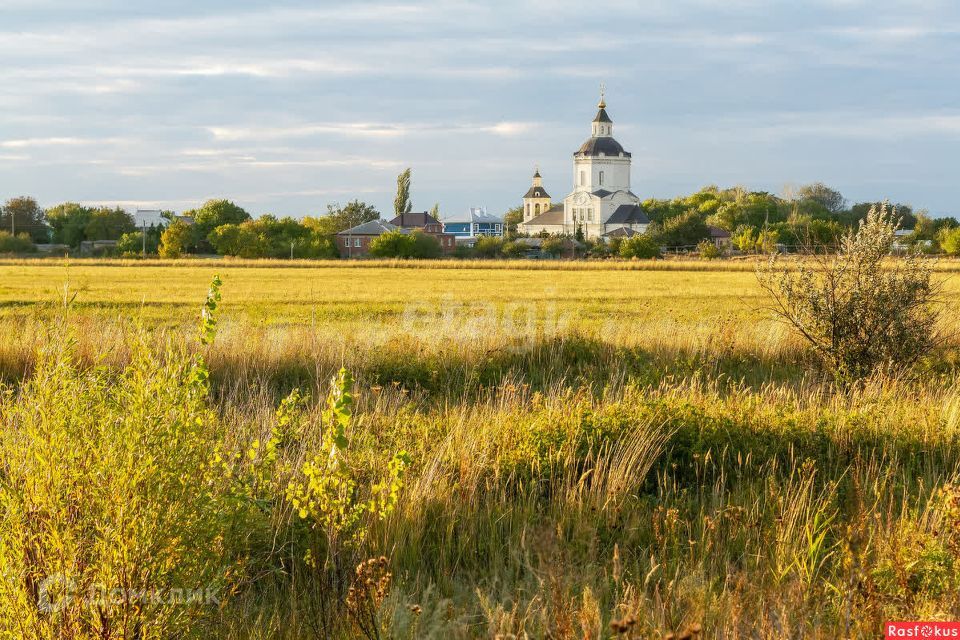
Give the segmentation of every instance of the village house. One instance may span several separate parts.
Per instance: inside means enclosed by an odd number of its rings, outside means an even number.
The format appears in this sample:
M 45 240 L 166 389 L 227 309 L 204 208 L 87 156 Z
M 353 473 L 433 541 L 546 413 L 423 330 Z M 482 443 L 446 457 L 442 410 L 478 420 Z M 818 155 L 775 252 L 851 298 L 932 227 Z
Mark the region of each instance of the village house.
M 459 240 L 484 236 L 502 237 L 504 233 L 504 226 L 503 219 L 487 213 L 485 208 L 479 207 L 470 208 L 469 212 L 448 217 L 443 220 L 444 231 L 453 235 Z
M 444 254 L 451 253 L 456 249 L 456 237 L 451 233 L 444 232 L 443 224 L 428 212 L 412 212 L 399 214 L 389 223 L 407 231 L 419 230 L 437 239 Z

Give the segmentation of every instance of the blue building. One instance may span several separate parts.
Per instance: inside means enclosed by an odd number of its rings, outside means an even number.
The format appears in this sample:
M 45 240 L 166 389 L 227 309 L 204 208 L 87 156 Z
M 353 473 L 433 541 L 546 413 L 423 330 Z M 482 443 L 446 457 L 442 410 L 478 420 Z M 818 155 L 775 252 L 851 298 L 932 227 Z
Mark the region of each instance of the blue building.
M 489 236 L 502 237 L 504 233 L 504 224 L 502 218 L 487 214 L 484 207 L 470 208 L 467 214 L 456 214 L 443 219 L 444 232 L 452 234 L 458 238 L 474 238 L 480 236 Z

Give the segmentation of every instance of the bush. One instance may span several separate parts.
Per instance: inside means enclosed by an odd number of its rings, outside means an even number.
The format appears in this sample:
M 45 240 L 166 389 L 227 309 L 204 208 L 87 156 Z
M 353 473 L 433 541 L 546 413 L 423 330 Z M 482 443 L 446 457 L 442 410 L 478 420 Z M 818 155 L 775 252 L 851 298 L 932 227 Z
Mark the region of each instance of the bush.
M 183 222 L 178 220 L 169 225 L 164 231 L 161 236 L 161 240 L 158 251 L 161 258 L 179 258 L 185 253 L 191 244 L 192 232 L 189 225 Z
M 4 567 L 0 592 L 0 636 L 19 637 L 27 629 L 33 638 L 179 637 L 205 616 L 217 611 L 215 597 L 227 595 L 225 582 L 230 571 L 231 526 L 238 501 L 228 498 L 225 477 L 217 461 L 223 430 L 212 411 L 203 358 L 172 348 L 159 354 L 149 350 L 144 339 L 134 340 L 131 362 L 120 372 L 82 366 L 68 350 L 73 341 L 52 338 L 30 378 L 17 393 L 0 393 L 0 468 L 4 469 L 0 492 L 0 566 Z
M 697 244 L 697 251 L 701 258 L 711 260 L 720 258 L 724 256 L 724 251 L 712 241 L 707 239 L 704 239 Z
M 29 234 L 25 233 L 18 234 L 14 236 L 5 231 L 0 231 L 0 254 L 5 253 L 31 253 L 37 250 Z
M 943 229 L 938 236 L 938 241 L 943 252 L 951 256 L 960 256 L 960 227 L 951 229 Z
M 369 251 L 370 255 L 382 258 L 398 258 L 431 259 L 439 257 L 443 251 L 439 242 L 435 237 L 418 230 L 411 233 L 396 230 L 382 234 L 371 241 Z
M 503 238 L 486 236 L 480 236 L 477 240 L 474 246 L 473 251 L 474 256 L 480 258 L 495 258 L 501 255 L 504 243 Z
M 543 240 L 541 247 L 541 253 L 550 257 L 555 258 L 561 255 L 567 243 L 565 239 L 558 237 L 551 237 Z
M 855 233 L 851 231 L 843 238 L 838 255 L 794 260 L 792 265 L 781 265 L 775 255 L 765 268 L 758 269 L 759 284 L 772 296 L 776 315 L 795 329 L 810 345 L 839 381 L 850 382 L 881 368 L 896 369 L 907 367 L 930 352 L 938 340 L 936 330 L 939 312 L 933 305 L 938 290 L 932 279 L 932 264 L 915 252 L 887 265 L 897 226 L 892 212 L 884 206 L 872 208 Z
M 502 251 L 503 256 L 507 258 L 522 258 L 527 254 L 529 247 L 523 243 L 515 241 L 508 241 L 503 244 Z
M 619 253 L 621 257 L 626 258 L 652 259 L 660 257 L 660 247 L 653 238 L 646 234 L 640 234 L 623 240 L 620 245 Z

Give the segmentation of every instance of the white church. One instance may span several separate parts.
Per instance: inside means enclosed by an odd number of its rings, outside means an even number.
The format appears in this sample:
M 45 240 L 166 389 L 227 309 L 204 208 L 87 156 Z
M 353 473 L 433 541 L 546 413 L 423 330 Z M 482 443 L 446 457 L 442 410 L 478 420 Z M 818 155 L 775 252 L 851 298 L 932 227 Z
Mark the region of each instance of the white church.
M 631 190 L 631 156 L 613 137 L 613 123 L 605 110 L 606 106 L 602 93 L 597 112 L 591 126 L 591 135 L 573 155 L 573 191 L 565 197 L 562 206 L 552 207 L 550 197 L 543 187 L 539 169 L 534 173 L 532 185 L 523 198 L 523 222 L 517 226 L 521 232 L 533 235 L 546 234 L 575 235 L 579 229 L 585 238 L 609 240 L 614 237 L 626 237 L 645 232 L 650 222 L 643 210 L 639 198 Z

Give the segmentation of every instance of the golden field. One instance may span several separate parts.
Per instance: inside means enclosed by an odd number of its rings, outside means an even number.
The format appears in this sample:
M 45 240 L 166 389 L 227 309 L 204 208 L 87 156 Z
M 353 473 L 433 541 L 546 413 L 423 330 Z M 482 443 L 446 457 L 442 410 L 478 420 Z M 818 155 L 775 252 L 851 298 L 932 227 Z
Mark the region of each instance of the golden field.
M 148 637 L 637 638 L 874 638 L 884 620 L 960 616 L 960 390 L 955 341 L 946 345 L 911 377 L 872 379 L 853 389 L 837 389 L 788 330 L 770 319 L 750 262 L 481 263 L 133 262 L 43 260 L 0 262 L 0 375 L 8 390 L 0 395 L 0 460 L 4 481 L 48 477 L 7 499 L 0 534 L 0 560 L 7 570 L 0 596 L 0 631 L 25 637 L 96 637 L 109 619 L 112 637 Z M 390 507 L 361 517 L 362 539 L 339 559 L 382 558 L 392 576 L 358 622 L 354 571 L 324 573 L 304 557 L 345 543 L 317 542 L 314 512 L 290 501 L 328 442 L 327 382 L 341 366 L 355 374 L 355 410 L 347 432 L 355 494 L 384 481 L 393 453 L 403 450 L 410 460 Z M 135 574 L 152 580 L 215 581 L 225 595 L 216 607 L 89 610 L 79 605 L 53 616 L 37 613 L 27 586 L 64 571 L 82 585 Z M 214 272 L 223 279 L 216 338 L 210 346 L 191 347 L 201 305 Z M 954 263 L 942 263 L 947 327 L 960 328 Z M 209 388 L 187 381 L 197 353 L 209 371 Z M 147 541 L 104 525 L 118 518 L 154 535 Z M 282 401 L 296 387 L 309 397 L 291 417 Z M 317 626 L 330 606 L 340 614 L 333 628 Z M 44 467 L 39 450 L 54 452 Z

